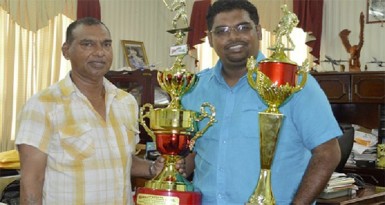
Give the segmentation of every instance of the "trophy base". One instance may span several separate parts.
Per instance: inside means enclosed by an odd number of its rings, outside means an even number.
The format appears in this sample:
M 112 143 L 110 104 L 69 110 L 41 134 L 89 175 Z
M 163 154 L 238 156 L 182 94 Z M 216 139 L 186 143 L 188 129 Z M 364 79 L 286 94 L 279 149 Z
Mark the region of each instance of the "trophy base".
M 136 205 L 191 205 L 201 205 L 201 193 L 197 192 L 190 192 L 167 190 L 151 189 L 153 188 L 139 187 L 141 188 L 137 188 L 136 195 L 135 193 L 134 200 Z

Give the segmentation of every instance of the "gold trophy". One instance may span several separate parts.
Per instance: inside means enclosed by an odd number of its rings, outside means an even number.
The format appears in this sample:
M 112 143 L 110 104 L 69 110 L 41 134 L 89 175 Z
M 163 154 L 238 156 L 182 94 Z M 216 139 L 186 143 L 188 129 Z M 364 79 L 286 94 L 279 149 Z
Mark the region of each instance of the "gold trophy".
M 294 45 L 289 36 L 292 30 L 298 23 L 298 19 L 296 15 L 287 10 L 287 6 L 283 5 L 281 8 L 285 14 L 280 21 L 277 28 L 273 31 L 277 37 L 277 43 L 270 49 L 274 51 L 270 57 L 260 62 L 258 68 L 253 57 L 249 58 L 247 63 L 248 73 L 248 81 L 251 87 L 258 92 L 258 93 L 268 106 L 267 110 L 259 113 L 260 143 L 261 169 L 258 184 L 254 192 L 250 197 L 246 205 L 274 205 L 275 201 L 271 186 L 271 167 L 273 160 L 279 133 L 284 116 L 279 112 L 279 108 L 285 101 L 289 100 L 291 95 L 301 90 L 305 85 L 307 78 L 307 61 L 304 62 L 301 69 L 297 69 L 297 64 L 289 60 L 284 51 L 294 49 Z M 285 35 L 291 47 L 285 48 L 281 38 Z M 298 75 L 302 75 L 301 82 L 297 84 Z
M 184 12 L 184 0 L 174 0 L 171 8 L 164 0 L 167 7 L 173 11 L 178 8 L 177 14 L 173 21 L 173 29 L 168 31 L 176 36 L 176 44 L 170 48 L 170 56 L 176 56 L 176 59 L 171 68 L 158 72 L 157 79 L 161 88 L 169 94 L 171 98 L 170 104 L 165 108 L 158 108 L 154 109 L 152 104 L 145 104 L 140 110 L 139 122 L 154 141 L 158 150 L 165 159 L 165 165 L 161 173 L 145 183 L 145 187 L 138 188 L 135 201 L 137 205 L 191 205 L 201 205 L 201 193 L 195 192 L 191 183 L 181 175 L 175 167 L 176 162 L 181 158 L 181 156 L 193 148 L 195 142 L 215 121 L 215 108 L 208 103 L 203 103 L 200 108 L 200 112 L 196 112 L 191 110 L 185 110 L 181 105 L 181 97 L 196 83 L 196 75 L 187 71 L 182 61 L 187 52 L 187 45 L 183 45 L 183 40 L 185 32 L 189 30 Z M 177 28 L 177 22 L 181 17 L 187 27 Z M 197 123 L 207 118 L 207 124 L 201 129 L 198 128 Z M 145 121 L 146 117 L 149 121 L 149 128 Z

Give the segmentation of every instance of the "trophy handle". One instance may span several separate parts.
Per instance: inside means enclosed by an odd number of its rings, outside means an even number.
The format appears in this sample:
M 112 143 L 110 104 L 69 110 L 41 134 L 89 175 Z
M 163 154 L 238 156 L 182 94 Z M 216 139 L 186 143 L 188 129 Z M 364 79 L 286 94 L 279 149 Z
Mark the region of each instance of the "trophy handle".
M 255 90 L 257 89 L 257 80 L 258 78 L 255 79 L 253 78 L 254 74 L 257 74 L 259 69 L 258 66 L 257 66 L 253 56 L 250 56 L 247 62 L 247 67 L 248 71 L 247 78 L 249 83 L 251 87 Z
M 205 102 L 201 105 L 200 110 L 200 115 L 196 117 L 195 121 L 199 122 L 205 118 L 209 118 L 209 121 L 205 127 L 197 132 L 196 133 L 192 139 L 190 141 L 190 145 L 189 143 L 190 150 L 192 150 L 194 146 L 196 140 L 200 137 L 206 132 L 208 128 L 212 126 L 215 121 L 216 123 L 215 117 L 216 113 L 215 108 L 214 106 L 207 102 Z M 210 110 L 210 113 L 206 112 L 205 106 L 206 107 Z
M 149 135 L 152 139 L 154 143 L 156 142 L 156 138 L 154 132 L 149 128 L 144 120 L 146 118 L 150 119 L 150 114 L 153 110 L 153 105 L 148 103 L 144 105 L 140 108 L 139 120 L 138 118 L 139 123 L 143 126 L 145 130 Z M 147 109 L 145 108 L 148 108 L 148 112 L 146 112 Z
M 309 63 L 307 58 L 303 63 L 301 67 L 297 72 L 297 78 L 298 76 L 298 75 L 302 75 L 302 78 L 300 83 L 294 87 L 293 92 L 293 93 L 296 92 L 300 91 L 305 85 L 307 80 L 308 73 L 309 67 Z
M 157 76 L 157 80 L 159 84 L 159 86 L 160 86 L 162 90 L 167 91 L 168 89 L 165 84 L 164 82 L 166 81 L 166 77 L 165 79 L 164 74 L 162 71 L 158 71 Z

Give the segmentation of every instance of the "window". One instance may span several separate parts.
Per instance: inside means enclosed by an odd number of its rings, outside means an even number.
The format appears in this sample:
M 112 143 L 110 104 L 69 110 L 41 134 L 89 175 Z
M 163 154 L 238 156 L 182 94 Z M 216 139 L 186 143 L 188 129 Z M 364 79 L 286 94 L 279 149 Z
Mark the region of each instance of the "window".
M 69 62 L 62 57 L 61 50 L 61 46 L 64 41 L 66 28 L 73 20 L 61 14 L 50 20 L 47 26 L 35 32 L 29 31 L 21 27 L 13 21 L 9 14 L 0 7 L 0 43 L 0 122 L 1 120 L 0 129 L 0 152 L 12 149 L 14 149 L 14 142 L 16 122 L 17 115 L 20 111 L 27 100 L 34 94 L 63 78 L 69 70 L 70 66 Z

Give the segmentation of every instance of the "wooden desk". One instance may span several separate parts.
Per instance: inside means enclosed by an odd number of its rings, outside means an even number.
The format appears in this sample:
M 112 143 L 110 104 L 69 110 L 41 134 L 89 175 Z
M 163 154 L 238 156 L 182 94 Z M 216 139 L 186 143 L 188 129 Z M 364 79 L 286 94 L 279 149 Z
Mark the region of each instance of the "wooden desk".
M 346 165 L 343 170 L 344 173 L 354 173 L 360 175 L 363 179 L 365 183 L 371 185 L 384 187 L 385 185 L 385 168 L 371 167 L 358 167 L 350 165 Z
M 316 205 L 320 205 L 372 205 L 384 205 L 385 203 L 385 187 L 381 187 L 369 186 L 364 188 L 357 191 L 356 195 L 351 196 L 347 196 L 330 199 L 317 199 Z

